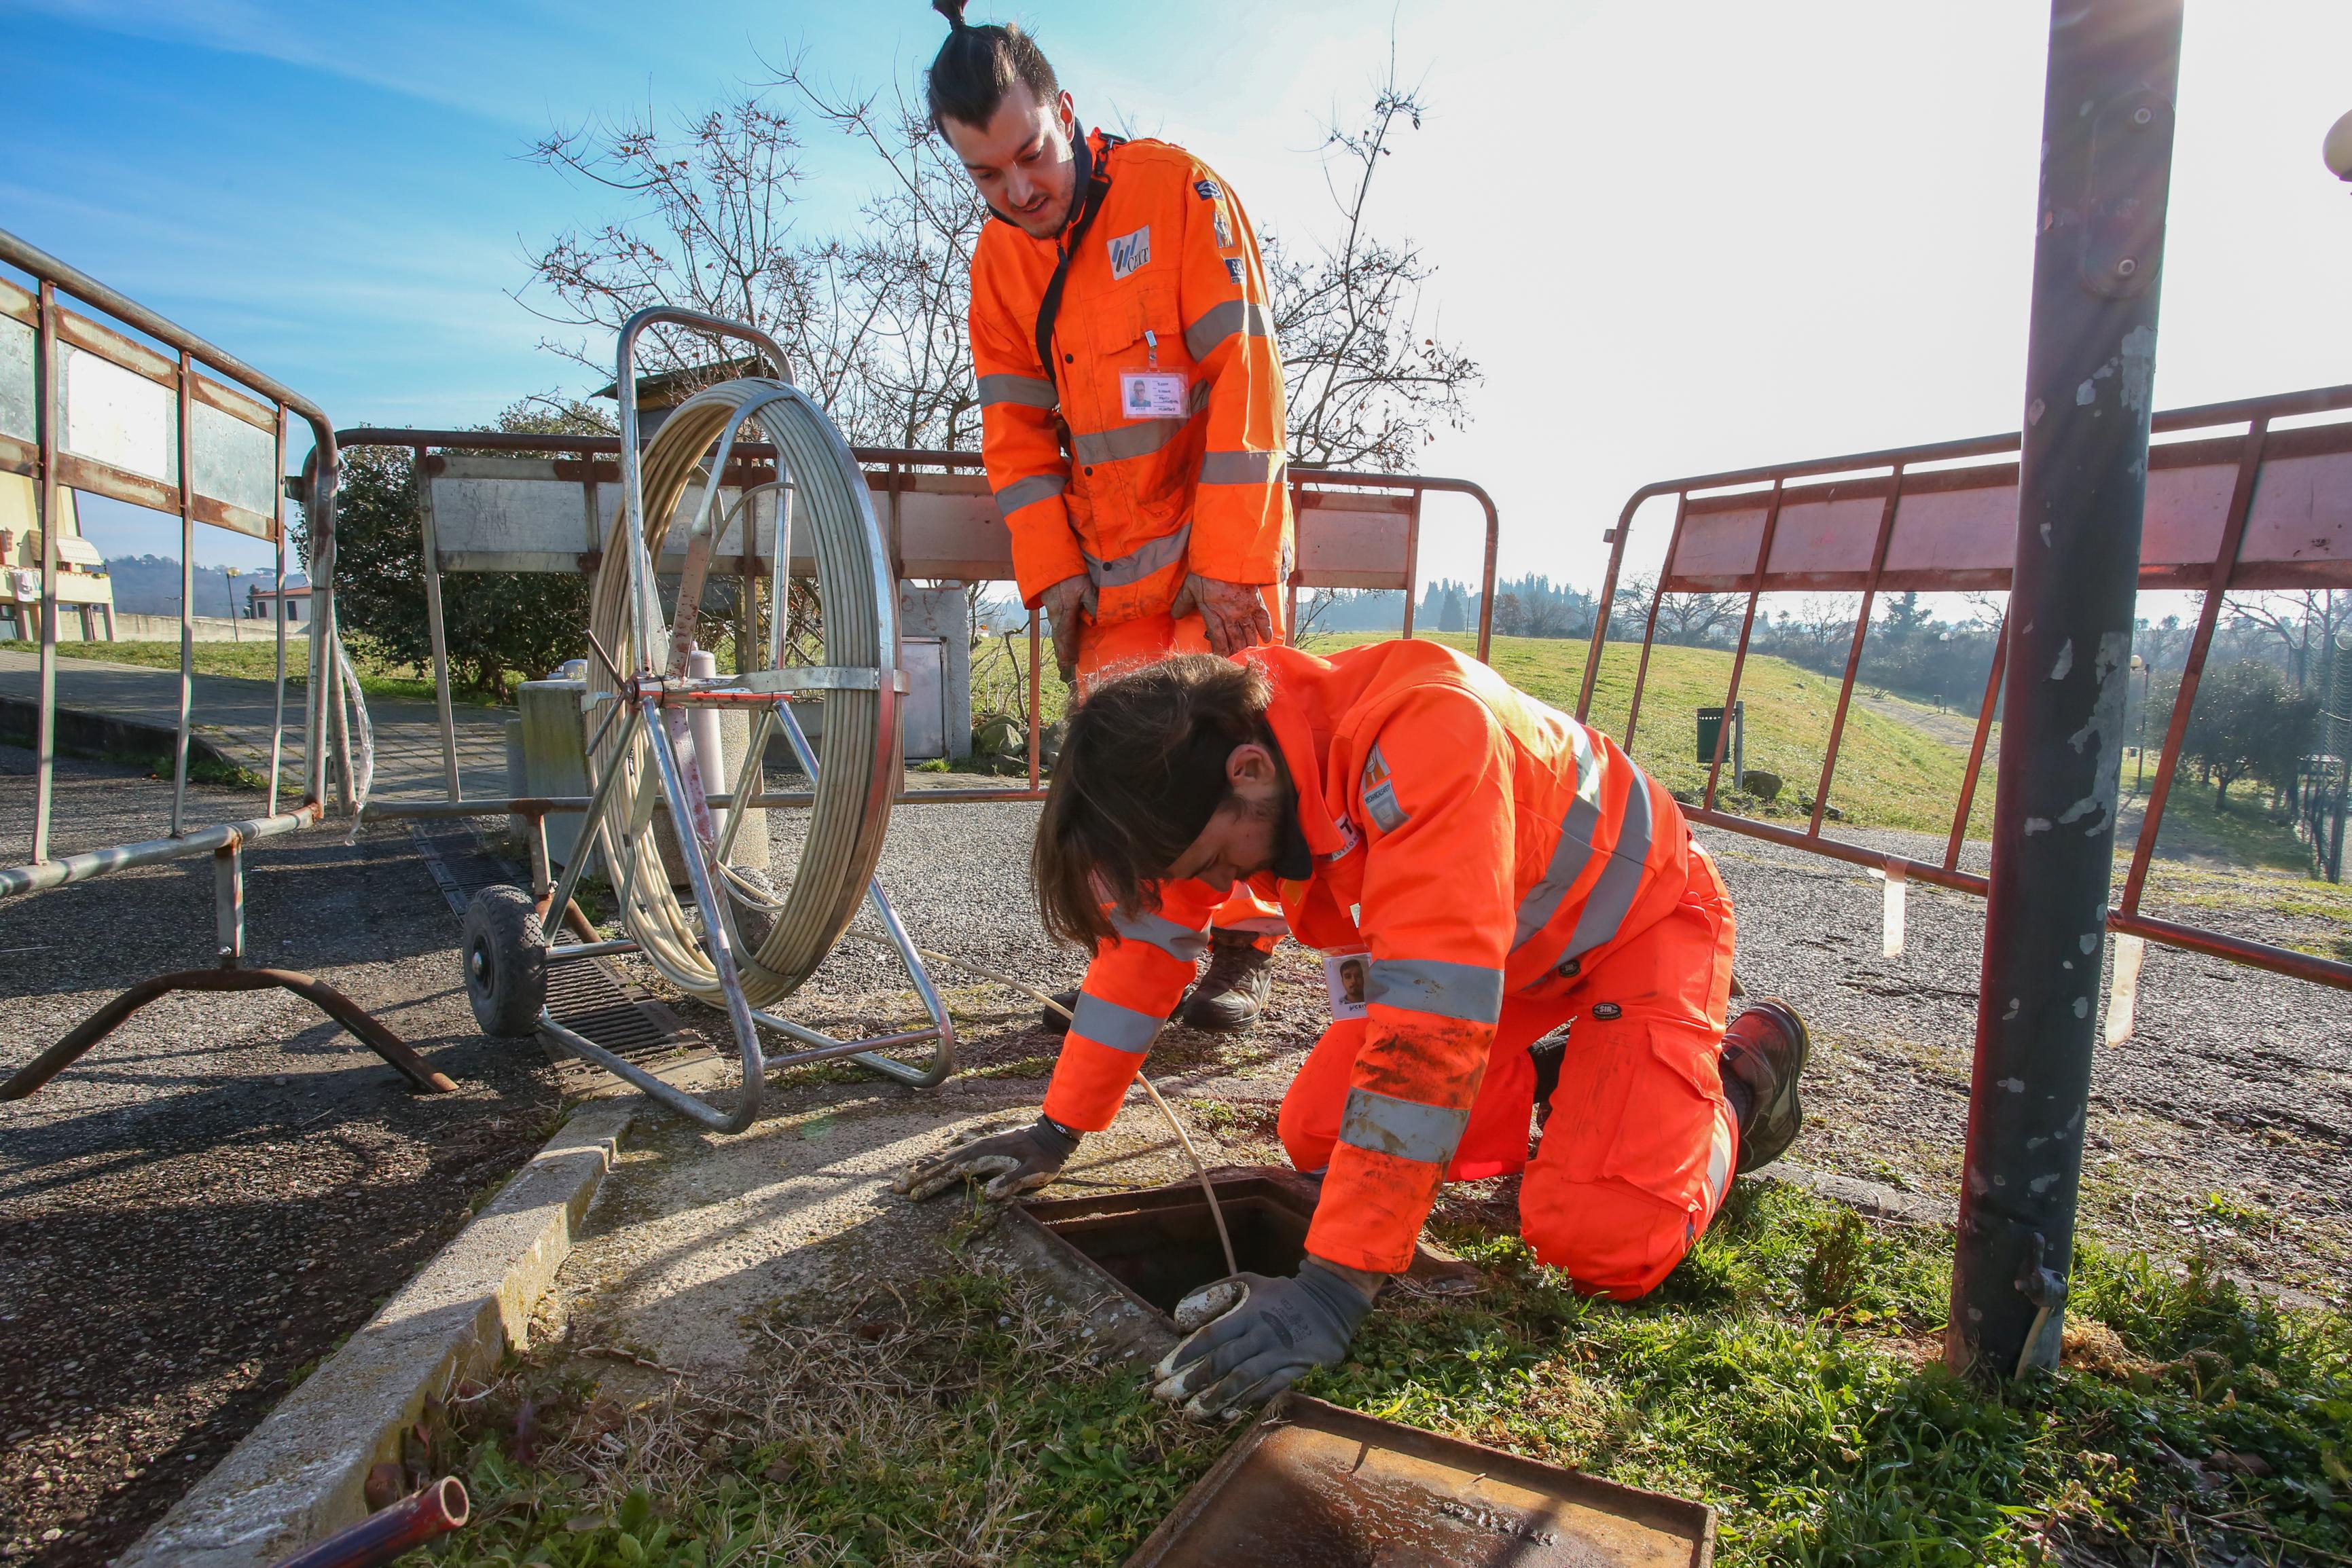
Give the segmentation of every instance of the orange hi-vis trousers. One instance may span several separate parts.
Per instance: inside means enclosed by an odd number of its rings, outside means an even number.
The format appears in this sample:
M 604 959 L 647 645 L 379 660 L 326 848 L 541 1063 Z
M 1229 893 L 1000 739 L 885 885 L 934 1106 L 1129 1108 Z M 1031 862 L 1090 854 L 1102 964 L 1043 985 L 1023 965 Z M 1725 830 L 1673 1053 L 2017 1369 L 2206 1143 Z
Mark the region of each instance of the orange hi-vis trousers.
M 1077 691 L 1082 698 L 1101 683 L 1174 654 L 1211 653 L 1202 617 L 1196 612 L 1177 619 L 1160 612 L 1106 626 L 1087 623 L 1081 636 Z M 1217 908 L 1211 919 L 1212 929 L 1252 935 L 1262 948 L 1271 949 L 1288 928 L 1278 904 L 1253 894 L 1246 883 L 1236 883 L 1232 896 Z M 1284 633 L 1282 591 L 1278 585 L 1266 585 L 1259 591 L 1278 639 Z
M 1563 1270 L 1581 1291 L 1631 1301 L 1655 1288 L 1685 1254 L 1718 1210 L 1737 1161 L 1737 1129 L 1718 1077 L 1717 1060 L 1727 1019 L 1735 936 L 1733 910 L 1711 859 L 1694 852 L 1682 897 L 1660 920 L 1617 941 L 1575 976 L 1557 976 L 1504 998 L 1486 1071 L 1444 1178 L 1457 1182 L 1525 1171 L 1519 1199 L 1522 1232 L 1539 1261 Z M 1318 1172 L 1330 1163 L 1368 1021 L 1337 1020 L 1327 1029 L 1290 1087 L 1280 1113 L 1279 1134 L 1296 1167 Z M 1531 1158 L 1528 1148 L 1537 1075 L 1529 1047 L 1564 1024 L 1571 1026 L 1548 1124 Z

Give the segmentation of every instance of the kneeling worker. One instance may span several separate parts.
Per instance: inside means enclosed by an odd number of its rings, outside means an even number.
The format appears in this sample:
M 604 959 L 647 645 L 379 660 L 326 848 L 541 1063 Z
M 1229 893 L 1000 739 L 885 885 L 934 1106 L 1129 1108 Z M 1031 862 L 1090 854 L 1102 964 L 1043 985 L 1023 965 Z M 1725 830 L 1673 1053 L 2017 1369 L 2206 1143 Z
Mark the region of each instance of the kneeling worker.
M 1518 693 L 1486 666 L 1428 641 L 1396 641 L 1318 658 L 1281 646 L 1177 658 L 1101 685 L 1073 713 L 1032 857 L 1046 930 L 1096 950 L 1039 1121 L 1032 1127 L 976 1141 L 907 1173 L 899 1186 L 919 1197 L 970 1175 L 1001 1198 L 1050 1181 L 1087 1132 L 1108 1127 L 1186 978 L 1211 913 L 1238 883 L 1279 899 L 1294 934 L 1326 954 L 1335 1015 L 1286 1095 L 1278 1131 L 1293 1164 L 1324 1181 L 1297 1277 L 1236 1276 L 1188 1296 L 1177 1319 L 1192 1334 L 1161 1364 L 1157 1393 L 1204 1416 L 1263 1400 L 1312 1366 L 1338 1364 L 1386 1276 L 1406 1269 L 1440 1184 L 1523 1171 L 1522 1232 L 1539 1260 L 1564 1270 L 1580 1290 L 1633 1300 L 1664 1280 L 1715 1216 L 1732 1176 L 1777 1158 L 1797 1134 L 1807 1032 L 1786 1004 L 1765 1000 L 1726 1029 L 1735 925 L 1724 884 L 1672 798 L 1606 737 Z M 1572 1023 L 1565 1051 L 1531 1052 L 1538 1040 Z M 1532 1156 L 1529 1123 L 1538 1103 L 1549 1108 Z

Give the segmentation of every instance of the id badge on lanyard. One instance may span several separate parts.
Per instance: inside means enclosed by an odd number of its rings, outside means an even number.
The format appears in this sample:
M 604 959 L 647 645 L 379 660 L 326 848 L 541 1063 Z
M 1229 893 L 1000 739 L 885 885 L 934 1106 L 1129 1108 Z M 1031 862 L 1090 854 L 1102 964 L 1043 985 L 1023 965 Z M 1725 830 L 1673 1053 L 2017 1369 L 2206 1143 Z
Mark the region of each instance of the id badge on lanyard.
M 1188 377 L 1181 371 L 1162 372 L 1157 369 L 1157 335 L 1145 332 L 1150 369 L 1120 372 L 1120 407 L 1125 419 L 1139 420 L 1184 417 Z
M 1367 993 L 1370 958 L 1367 950 L 1360 949 L 1327 952 L 1324 961 L 1331 1015 L 1335 1020 L 1362 1019 L 1368 1015 Z

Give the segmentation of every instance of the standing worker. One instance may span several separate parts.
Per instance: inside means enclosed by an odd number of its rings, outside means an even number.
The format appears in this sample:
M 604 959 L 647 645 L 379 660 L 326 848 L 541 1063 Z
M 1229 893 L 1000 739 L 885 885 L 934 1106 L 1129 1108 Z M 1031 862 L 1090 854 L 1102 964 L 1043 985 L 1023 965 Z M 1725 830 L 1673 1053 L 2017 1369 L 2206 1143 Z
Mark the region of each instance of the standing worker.
M 1073 713 L 1032 856 L 1045 927 L 1096 953 L 1037 1124 L 967 1145 L 908 1171 L 899 1189 L 921 1197 L 971 1176 L 1001 1198 L 1050 1181 L 1086 1132 L 1109 1127 L 1190 968 L 1183 957 L 1229 890 L 1247 883 L 1278 901 L 1299 939 L 1325 952 L 1334 1017 L 1286 1093 L 1278 1132 L 1295 1166 L 1323 1179 L 1300 1270 L 1291 1280 L 1243 1273 L 1187 1296 L 1175 1315 L 1191 1335 L 1160 1367 L 1157 1393 L 1208 1416 L 1265 1398 L 1310 1367 L 1339 1363 L 1385 1277 L 1406 1268 L 1440 1184 L 1521 1172 L 1520 1228 L 1538 1260 L 1565 1270 L 1580 1291 L 1633 1300 L 1659 1285 L 1716 1215 L 1732 1176 L 1777 1159 L 1799 1132 L 1807 1030 L 1786 1003 L 1760 1001 L 1726 1028 L 1736 927 L 1726 887 L 1673 799 L 1605 736 L 1518 693 L 1486 666 L 1434 643 L 1403 640 L 1317 657 L 1282 647 L 1253 648 L 1235 660 L 1184 655 L 1099 685 Z M 1564 1048 L 1530 1049 L 1571 1024 Z
M 1025 605 L 1046 613 L 1062 676 L 1083 691 L 1118 672 L 1184 651 L 1232 654 L 1280 638 L 1280 591 L 1292 557 L 1284 383 L 1257 242 L 1237 199 L 1215 173 L 1178 146 L 1083 130 L 1045 56 L 1015 26 L 966 25 L 962 0 L 933 0 L 952 28 L 928 73 L 930 120 L 962 162 L 992 212 L 974 251 L 970 319 L 989 480 L 1011 532 L 1014 569 Z M 1271 985 L 1270 955 L 1282 929 L 1279 910 L 1240 888 L 1210 923 L 1210 967 L 1183 1010 L 1186 1023 L 1239 1029 L 1260 1015 Z

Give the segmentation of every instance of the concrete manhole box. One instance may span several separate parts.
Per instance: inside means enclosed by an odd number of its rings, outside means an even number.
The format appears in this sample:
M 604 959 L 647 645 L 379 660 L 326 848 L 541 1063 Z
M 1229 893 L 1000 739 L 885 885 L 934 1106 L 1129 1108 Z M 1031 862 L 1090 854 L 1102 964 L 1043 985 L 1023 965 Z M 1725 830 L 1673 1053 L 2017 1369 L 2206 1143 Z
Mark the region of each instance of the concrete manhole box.
M 1129 1301 L 1172 1329 L 1172 1310 L 1188 1291 L 1227 1276 L 1223 1255 L 1207 1201 L 1197 1179 L 1160 1186 L 1065 1198 L 1026 1200 L 1013 1208 L 1017 1222 L 1037 1228 L 1050 1248 L 1108 1280 Z M 1317 1197 L 1316 1184 L 1292 1171 L 1272 1167 L 1225 1167 L 1210 1173 L 1241 1270 L 1276 1278 L 1295 1275 L 1302 1258 Z M 1471 1288 L 1475 1270 L 1424 1244 L 1418 1248 L 1407 1278 L 1427 1289 Z
M 1129 1561 L 1126 1568 L 1706 1568 L 1714 1556 L 1715 1519 L 1706 1505 L 1622 1485 L 1286 1393 L 1194 1488 Z

